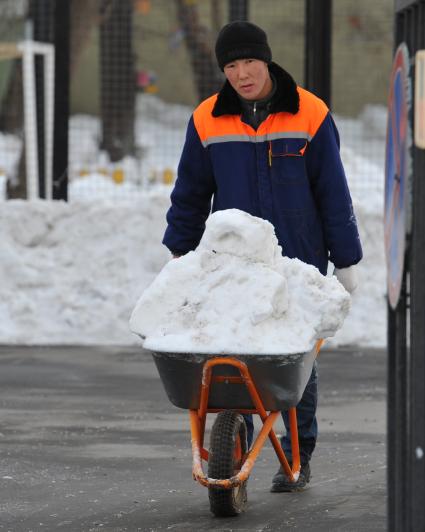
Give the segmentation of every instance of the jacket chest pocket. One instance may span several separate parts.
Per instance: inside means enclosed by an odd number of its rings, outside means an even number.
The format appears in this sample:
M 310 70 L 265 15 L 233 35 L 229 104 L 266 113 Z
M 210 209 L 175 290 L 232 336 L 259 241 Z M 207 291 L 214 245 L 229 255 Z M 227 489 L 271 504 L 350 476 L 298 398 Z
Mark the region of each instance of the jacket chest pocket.
M 278 184 L 286 184 L 301 185 L 307 182 L 304 154 L 308 142 L 304 139 L 280 139 L 269 142 L 268 153 L 268 161 L 271 172 L 271 176 L 273 181 Z

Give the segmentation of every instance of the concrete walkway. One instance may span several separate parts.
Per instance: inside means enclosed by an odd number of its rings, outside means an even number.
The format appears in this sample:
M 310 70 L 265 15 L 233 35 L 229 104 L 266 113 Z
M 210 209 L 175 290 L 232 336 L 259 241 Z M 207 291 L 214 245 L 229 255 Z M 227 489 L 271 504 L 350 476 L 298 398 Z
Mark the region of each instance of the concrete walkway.
M 150 356 L 139 348 L 34 348 L 0 347 L 0 531 L 26 532 L 91 531 L 265 531 L 296 530 L 301 532 L 360 531 L 380 531 L 386 528 L 385 392 L 386 354 L 378 350 L 358 350 L 322 351 L 319 362 L 320 403 L 319 408 L 320 438 L 312 464 L 312 480 L 306 492 L 290 494 L 269 494 L 270 481 L 279 464 L 273 450 L 267 443 L 254 467 L 248 486 L 248 510 L 238 518 L 218 519 L 210 515 L 207 490 L 191 479 L 190 429 L 187 412 L 173 407 L 166 396 Z

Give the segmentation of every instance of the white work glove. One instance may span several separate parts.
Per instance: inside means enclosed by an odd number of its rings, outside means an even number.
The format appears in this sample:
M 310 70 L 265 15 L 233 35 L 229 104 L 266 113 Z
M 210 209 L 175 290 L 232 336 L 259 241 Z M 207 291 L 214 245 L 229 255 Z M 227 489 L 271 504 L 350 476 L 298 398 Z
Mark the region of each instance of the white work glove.
M 346 268 L 340 268 L 342 269 L 335 268 L 334 273 L 337 279 L 350 294 L 357 288 L 357 277 L 354 265 Z

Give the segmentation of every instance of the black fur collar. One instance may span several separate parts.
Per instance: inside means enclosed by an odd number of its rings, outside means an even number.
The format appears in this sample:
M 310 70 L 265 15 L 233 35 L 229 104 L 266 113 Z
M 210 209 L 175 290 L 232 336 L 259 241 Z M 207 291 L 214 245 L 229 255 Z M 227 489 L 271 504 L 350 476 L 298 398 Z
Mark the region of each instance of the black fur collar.
M 275 77 L 277 84 L 277 89 L 271 103 L 270 113 L 284 112 L 288 112 L 295 115 L 299 109 L 299 96 L 296 83 L 289 73 L 275 63 L 269 63 L 269 70 Z M 219 93 L 211 115 L 215 117 L 226 115 L 240 115 L 242 112 L 242 106 L 239 98 L 235 90 L 231 86 L 227 80 Z

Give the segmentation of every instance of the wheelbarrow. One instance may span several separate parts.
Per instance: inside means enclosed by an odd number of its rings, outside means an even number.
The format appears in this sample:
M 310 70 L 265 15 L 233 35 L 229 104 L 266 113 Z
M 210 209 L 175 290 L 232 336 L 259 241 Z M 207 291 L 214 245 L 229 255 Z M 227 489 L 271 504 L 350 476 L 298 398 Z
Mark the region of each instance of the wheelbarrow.
M 300 472 L 300 455 L 298 437 L 296 406 L 301 399 L 323 340 L 318 340 L 312 350 L 304 353 L 285 355 L 252 355 L 222 356 L 184 353 L 152 352 L 160 377 L 170 401 L 177 407 L 189 410 L 190 418 L 192 450 L 192 477 L 202 485 L 208 487 L 210 507 L 213 514 L 221 517 L 238 515 L 244 510 L 247 500 L 247 481 L 256 460 L 265 442 L 269 438 L 285 473 L 290 481 L 296 482 Z M 288 410 L 290 427 L 292 460 L 290 466 L 273 427 L 282 410 Z M 251 448 L 247 449 L 247 430 L 242 414 L 259 414 L 263 425 Z M 208 450 L 203 446 L 207 413 L 217 413 L 210 435 L 210 445 Z M 208 474 L 203 473 L 202 460 L 208 462 Z

